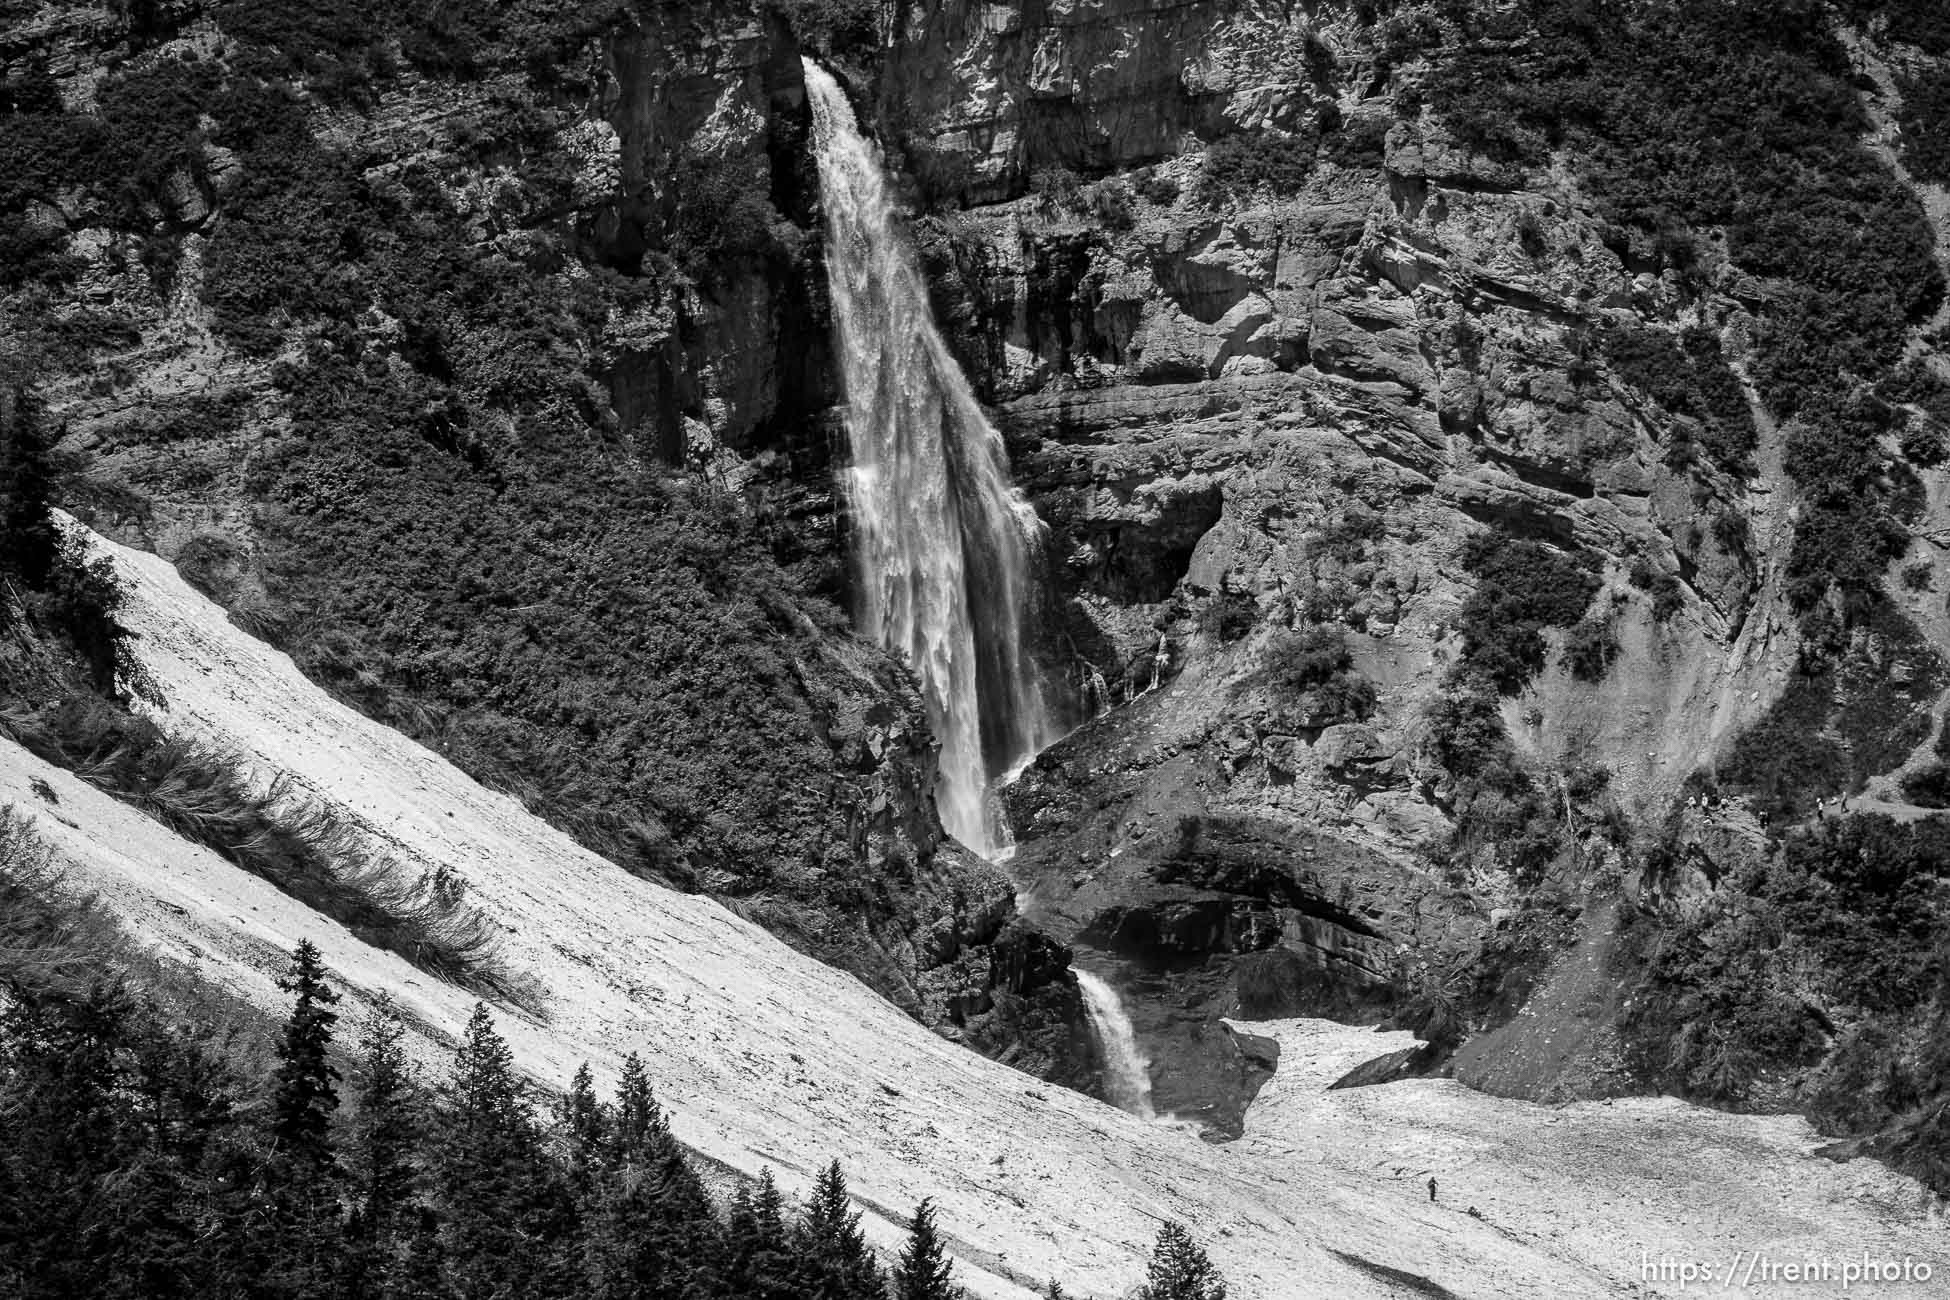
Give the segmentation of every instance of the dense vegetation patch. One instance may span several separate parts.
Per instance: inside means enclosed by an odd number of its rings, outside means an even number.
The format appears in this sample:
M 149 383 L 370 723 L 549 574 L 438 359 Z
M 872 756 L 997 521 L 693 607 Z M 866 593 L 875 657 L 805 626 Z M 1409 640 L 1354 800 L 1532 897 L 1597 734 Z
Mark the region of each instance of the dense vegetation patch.
M 1950 183 L 1950 70 L 1934 69 L 1912 78 L 1900 78 L 1897 88 L 1902 101 L 1902 113 L 1898 120 L 1902 131 L 1902 158 L 1909 171 L 1919 180 L 1940 184 Z
M 1536 886 L 1587 827 L 1612 825 L 1609 773 L 1597 767 L 1544 775 L 1527 771 L 1503 723 L 1501 697 L 1519 692 L 1546 663 L 1546 628 L 1572 629 L 1566 643 L 1567 667 L 1581 679 L 1602 676 L 1616 648 L 1608 618 L 1585 618 L 1600 584 L 1595 557 L 1500 532 L 1486 532 L 1469 540 L 1461 557 L 1476 586 L 1461 610 L 1462 651 L 1429 712 L 1427 757 L 1445 773 L 1456 828 L 1437 856 L 1458 863 L 1486 853 L 1524 887 Z
M 1816 799 L 1862 789 L 1869 777 L 1899 767 L 1930 732 L 1933 703 L 1946 678 L 1942 655 L 1890 605 L 1872 608 L 1866 624 L 1844 632 L 1832 616 L 1812 621 L 1799 672 L 1779 699 L 1737 738 L 1719 769 L 1721 778 L 1774 814 L 1793 816 L 1809 813 Z
M 1261 666 L 1276 702 L 1276 714 L 1267 725 L 1281 732 L 1366 720 L 1373 712 L 1378 697 L 1374 685 L 1352 668 L 1352 655 L 1342 628 L 1325 624 L 1275 632 L 1263 648 Z
M 1725 0 L 1690 6 L 1592 6 L 1568 0 L 1527 0 L 1519 5 L 1464 10 L 1465 45 L 1432 80 L 1434 104 L 1462 138 L 1513 165 L 1540 165 L 1555 148 L 1569 150 L 1607 219 L 1642 238 L 1620 248 L 1685 270 L 1697 262 L 1706 233 L 1721 229 L 1733 263 L 1772 282 L 1751 366 L 1762 399 L 1778 419 L 1796 421 L 1790 468 L 1810 500 L 1790 565 L 1796 604 L 1807 611 L 1825 591 L 1874 592 L 1898 522 L 1873 419 L 1865 419 L 1850 394 L 1898 365 L 1908 325 L 1928 317 L 1944 291 L 1928 224 L 1915 197 L 1862 143 L 1870 125 L 1821 5 L 1763 6 Z
M 1320 144 L 1312 134 L 1294 135 L 1259 132 L 1227 135 L 1206 147 L 1198 184 L 1198 201 L 1213 206 L 1234 198 L 1249 198 L 1262 191 L 1275 197 L 1297 194 L 1304 186 L 1312 170 Z
M 1691 327 L 1677 335 L 1651 327 L 1624 325 L 1605 331 L 1605 355 L 1619 375 L 1673 414 L 1688 417 L 1697 429 L 1697 439 L 1717 465 L 1734 472 L 1749 471 L 1757 436 L 1753 418 L 1741 386 L 1724 359 L 1717 336 L 1700 327 Z
M 0 632 L 19 624 L 23 629 L 0 654 L 0 703 L 34 677 L 25 661 L 37 631 L 48 634 L 65 655 L 73 656 L 87 683 L 97 691 L 112 692 L 129 669 L 124 630 L 116 617 L 120 597 L 107 561 L 90 561 L 79 539 L 62 534 L 53 517 L 54 469 L 40 402 L 21 363 L 0 354 Z
M 1898 1165 L 1941 1190 L 1950 1186 L 1950 1149 L 1924 1131 L 1942 1114 L 1950 1072 L 1950 922 L 1943 901 L 1943 881 L 1950 876 L 1950 822 L 1936 817 L 1906 824 L 1874 814 L 1837 819 L 1788 835 L 1773 860 L 1758 862 L 1720 894 L 1724 902 L 1662 925 L 1640 924 L 1629 935 L 1645 966 L 1625 1027 L 1637 1065 L 1656 1086 L 1720 1104 L 1760 1104 L 1785 1080 L 1819 1062 L 1805 1099 L 1814 1120 L 1828 1133 L 1886 1138 Z
M 1476 535 L 1465 546 L 1461 557 L 1477 587 L 1464 603 L 1461 615 L 1464 662 L 1506 694 L 1516 692 L 1543 667 L 1546 651 L 1544 628 L 1573 626 L 1581 620 L 1600 586 L 1595 558 L 1584 552 L 1568 553 L 1532 540 L 1514 538 L 1500 532 Z

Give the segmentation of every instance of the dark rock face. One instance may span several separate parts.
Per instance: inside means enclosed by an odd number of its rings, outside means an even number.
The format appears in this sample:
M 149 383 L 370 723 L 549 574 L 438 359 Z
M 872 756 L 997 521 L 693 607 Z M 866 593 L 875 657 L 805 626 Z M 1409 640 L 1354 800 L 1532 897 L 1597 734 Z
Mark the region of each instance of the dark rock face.
M 1429 1072 L 1437 1063 L 1442 1050 L 1433 1043 L 1421 1043 L 1412 1047 L 1385 1054 L 1362 1063 L 1328 1086 L 1330 1090 L 1372 1086 L 1420 1076 Z
M 971 947 L 965 963 L 941 963 L 944 976 L 962 972 L 968 981 L 948 1001 L 947 1023 L 940 1031 L 1005 1063 L 1065 1086 L 1084 1087 L 1097 1067 L 1097 1048 L 1087 1032 L 1082 1005 L 1070 970 L 1071 950 L 1048 934 L 1017 919 L 981 947 Z M 986 973 L 976 974 L 985 959 Z
M 1019 844 L 1009 868 L 1023 886 L 1027 916 L 1060 938 L 1107 958 L 1151 1068 L 1158 1112 L 1199 1119 L 1218 1134 L 1234 1134 L 1259 1077 L 1221 1017 L 1259 1020 L 1310 1015 L 1369 1022 L 1390 1015 L 1404 996 L 1411 947 L 1431 961 L 1467 953 L 1486 927 L 1472 901 L 1349 836 L 1305 827 L 1229 798 L 1227 728 L 1208 706 L 1214 688 L 1197 669 L 1081 728 L 1042 755 L 1005 794 Z

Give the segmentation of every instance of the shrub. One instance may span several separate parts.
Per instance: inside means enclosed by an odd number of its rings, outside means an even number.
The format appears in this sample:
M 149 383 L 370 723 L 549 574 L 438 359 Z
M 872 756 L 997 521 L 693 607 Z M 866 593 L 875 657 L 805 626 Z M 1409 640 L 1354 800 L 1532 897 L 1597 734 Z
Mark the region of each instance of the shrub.
M 1062 166 L 1048 166 L 1035 170 L 1030 179 L 1030 190 L 1045 211 L 1050 212 L 1073 205 L 1077 200 L 1081 184 L 1080 179 L 1074 171 Z
M 51 469 L 38 398 L 26 383 L 16 382 L 10 386 L 0 386 L 0 569 L 34 590 L 46 587 L 60 551 L 60 540 L 51 511 Z
M 1580 681 L 1596 682 L 1605 676 L 1619 649 L 1614 628 L 1610 619 L 1588 619 L 1575 625 L 1566 636 L 1564 659 L 1571 674 Z
M 1323 135 L 1322 151 L 1328 160 L 1338 166 L 1353 169 L 1377 168 L 1384 161 L 1389 123 L 1385 118 L 1364 115 L 1343 126 L 1340 130 Z
M 1383 538 L 1386 533 L 1385 521 L 1380 513 L 1362 503 L 1350 502 L 1321 527 L 1316 544 L 1317 549 L 1341 563 L 1352 563 L 1365 557 L 1370 544 Z
M 1904 825 L 1880 814 L 1850 817 L 1789 837 L 1783 847 L 1783 876 L 1769 884 L 1789 926 L 1821 956 L 1832 995 L 1871 1010 L 1899 1010 L 1915 1006 L 1929 996 L 1936 974 L 1931 961 L 1945 924 L 1935 901 L 1940 881 L 1950 874 L 1950 823 L 1938 817 Z
M 1656 622 L 1663 623 L 1684 606 L 1683 587 L 1675 576 L 1653 566 L 1648 559 L 1636 559 L 1628 573 L 1628 580 L 1632 586 L 1647 593 L 1652 599 L 1652 612 Z
M 1199 618 L 1201 630 L 1225 643 L 1237 641 L 1251 632 L 1258 619 L 1258 603 L 1251 595 L 1232 591 L 1221 591 L 1209 599 L 1200 612 Z
M 1373 683 L 1356 672 L 1339 672 L 1308 693 L 1301 707 L 1309 725 L 1333 725 L 1339 723 L 1364 721 L 1373 715 L 1378 702 L 1378 693 Z
M 1351 657 L 1343 630 L 1333 625 L 1314 625 L 1298 631 L 1281 632 L 1268 641 L 1263 654 L 1263 667 L 1270 685 L 1282 695 L 1297 696 L 1323 684 L 1351 665 Z
M 1490 532 L 1471 539 L 1464 547 L 1462 560 L 1478 585 L 1464 604 L 1461 617 L 1464 662 L 1485 674 L 1503 693 L 1515 693 L 1544 665 L 1543 627 L 1573 625 L 1581 619 L 1600 585 L 1594 560 L 1584 553 L 1568 554 L 1539 543 Z
M 1917 179 L 1938 184 L 1950 183 L 1950 71 L 1932 69 L 1913 77 L 1899 78 L 1897 88 L 1903 104 L 1900 118 L 1903 162 Z
M 44 607 L 53 629 L 83 661 L 95 690 L 111 693 L 134 674 L 127 643 L 128 632 L 118 619 L 123 598 L 112 562 L 105 557 L 90 560 L 79 536 L 64 538 L 45 591 Z
M 1772 954 L 1779 944 L 1777 920 L 1767 905 L 1735 895 L 1723 913 L 1701 913 L 1665 928 L 1643 914 L 1631 914 L 1622 937 L 1624 951 L 1638 950 L 1642 973 L 1621 1020 L 1627 1059 L 1651 1085 L 1714 1104 L 1741 1107 L 1764 1068 L 1811 1063 L 1821 1050 L 1821 1030 L 1786 979 L 1774 969 Z
M 1303 188 L 1311 172 L 1319 143 L 1311 136 L 1292 136 L 1269 133 L 1227 135 L 1207 146 L 1199 181 L 1198 196 L 1200 203 L 1215 206 L 1262 191 L 1278 198 L 1296 194 Z
M 1607 358 L 1621 377 L 1673 413 L 1698 421 L 1698 437 L 1716 463 L 1729 470 L 1744 471 L 1750 467 L 1757 436 L 1752 414 L 1738 381 L 1724 360 L 1717 337 L 1709 331 L 1693 326 L 1676 338 L 1660 329 L 1636 326 L 1617 326 L 1603 331 L 1604 348 Z
M 1136 225 L 1136 216 L 1133 191 L 1129 184 L 1121 180 L 1106 180 L 1090 187 L 1088 191 L 1088 208 L 1091 214 L 1103 228 L 1114 231 L 1128 231 Z
M 1937 759 L 1921 768 L 1904 775 L 1902 782 L 1903 795 L 1907 801 L 1921 807 L 1936 809 L 1950 808 L 1950 766 Z
M 1900 452 L 1911 464 L 1920 468 L 1932 468 L 1942 463 L 1950 452 L 1940 428 L 1929 422 L 1914 419 L 1906 423 L 1899 439 Z
M 775 233 L 782 220 L 770 200 L 764 159 L 759 157 L 724 159 L 686 149 L 672 162 L 679 182 L 673 187 L 678 200 L 669 227 L 669 255 L 692 281 L 707 285 L 720 283 L 740 267 L 787 254 Z
M 1271 725 L 1280 730 L 1312 728 L 1365 719 L 1372 715 L 1378 699 L 1374 685 L 1351 668 L 1352 659 L 1343 630 L 1333 625 L 1314 625 L 1298 631 L 1283 631 L 1270 638 L 1263 652 L 1262 669 L 1278 706 Z
M 1548 250 L 1542 222 L 1536 211 L 1528 206 L 1518 212 L 1515 225 L 1519 246 L 1527 256 L 1534 260 L 1542 257 Z
M 1848 781 L 1848 757 L 1826 730 L 1833 699 L 1828 682 L 1798 677 L 1764 715 L 1740 734 L 1721 766 L 1721 776 L 1731 785 L 1751 793 L 1762 807 L 1783 815 L 1805 813 L 1817 798 L 1840 793 Z
M 1160 206 L 1170 206 L 1176 202 L 1180 194 L 1180 188 L 1176 180 L 1162 172 L 1153 170 L 1141 177 L 1137 184 L 1137 193 L 1148 202 Z
M 802 44 L 824 51 L 837 51 L 856 45 L 872 45 L 875 41 L 878 7 L 874 0 L 765 0 L 765 6 L 785 19 Z

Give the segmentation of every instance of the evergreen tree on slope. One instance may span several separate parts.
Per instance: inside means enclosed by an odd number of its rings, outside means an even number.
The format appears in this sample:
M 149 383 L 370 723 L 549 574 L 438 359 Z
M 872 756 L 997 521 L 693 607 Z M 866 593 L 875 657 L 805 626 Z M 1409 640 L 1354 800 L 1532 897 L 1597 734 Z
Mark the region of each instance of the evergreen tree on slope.
M 951 1283 L 952 1264 L 947 1257 L 937 1231 L 934 1210 L 930 1200 L 924 1198 L 917 1207 L 910 1231 L 910 1237 L 894 1275 L 894 1300 L 958 1300 L 963 1295 L 960 1289 Z
M 561 1275 L 576 1253 L 574 1210 L 544 1150 L 539 1129 L 525 1099 L 510 1049 L 495 1029 L 486 1005 L 478 1003 L 457 1049 L 452 1075 L 441 1099 L 435 1188 L 442 1213 L 438 1242 L 449 1292 L 459 1300 L 507 1300 L 564 1293 L 568 1288 Z
M 407 1233 L 418 1225 L 412 1219 L 416 1150 L 421 1128 L 419 1089 L 401 1045 L 405 1031 L 388 995 L 381 994 L 361 1028 L 354 1115 L 343 1149 L 352 1210 L 347 1226 L 347 1292 L 353 1296 L 391 1294 L 407 1251 Z
M 1167 1222 L 1159 1233 L 1148 1268 L 1146 1285 L 1139 1291 L 1139 1300 L 1226 1300 L 1226 1288 L 1222 1277 L 1184 1227 L 1176 1222 Z
M 733 1197 L 727 1230 L 726 1279 L 728 1293 L 740 1300 L 795 1300 L 799 1293 L 795 1265 L 793 1234 L 785 1218 L 783 1199 L 769 1169 L 760 1173 L 756 1191 L 741 1186 Z
M 591 1195 L 586 1266 L 593 1295 L 603 1300 L 700 1300 L 723 1293 L 719 1262 L 724 1252 L 722 1229 L 709 1196 L 670 1130 L 653 1094 L 640 1060 L 633 1053 L 625 1062 L 613 1119 L 580 1117 L 608 1131 L 596 1135 L 603 1158 Z M 568 1118 L 578 1121 L 572 1093 Z
M 332 1120 L 340 1101 L 335 1087 L 339 1076 L 330 1059 L 338 996 L 328 984 L 317 946 L 304 939 L 293 954 L 292 965 L 278 986 L 295 998 L 276 1049 L 278 1064 L 273 1074 L 269 1129 L 273 1158 L 267 1169 L 267 1183 L 274 1202 L 277 1239 L 263 1287 L 271 1294 L 305 1300 L 332 1290 L 342 1257 Z
M 327 983 L 319 950 L 307 938 L 297 947 L 289 974 L 279 981 L 279 987 L 296 998 L 276 1052 L 280 1061 L 273 1078 L 271 1135 L 275 1146 L 287 1159 L 315 1174 L 334 1161 L 330 1137 L 332 1116 L 340 1103 L 335 1086 L 340 1076 L 328 1058 L 337 1014 L 330 1009 L 339 999 Z
M 885 1300 L 886 1281 L 860 1230 L 858 1213 L 853 1212 L 841 1168 L 836 1159 L 820 1174 L 811 1199 L 799 1221 L 795 1239 L 799 1254 L 801 1294 L 808 1300 Z

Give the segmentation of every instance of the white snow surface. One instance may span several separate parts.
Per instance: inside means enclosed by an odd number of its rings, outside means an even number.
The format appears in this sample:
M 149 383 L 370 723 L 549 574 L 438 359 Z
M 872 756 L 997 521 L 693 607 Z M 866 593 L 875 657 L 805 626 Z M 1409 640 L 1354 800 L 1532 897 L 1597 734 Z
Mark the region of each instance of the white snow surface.
M 1248 1137 L 1220 1148 L 1032 1079 L 938 1038 L 851 978 L 795 951 L 711 901 L 639 882 L 419 746 L 328 698 L 282 655 L 241 632 L 159 558 L 94 539 L 121 572 L 138 656 L 163 703 L 152 710 L 161 726 L 238 752 L 265 781 L 278 772 L 348 815 L 403 862 L 457 873 L 473 903 L 504 928 L 503 957 L 548 990 L 542 1020 L 504 1009 L 497 1019 L 524 1071 L 558 1088 L 586 1060 L 606 1086 L 627 1051 L 642 1055 L 679 1137 L 702 1156 L 746 1175 L 770 1167 L 790 1195 L 837 1156 L 877 1245 L 896 1248 L 914 1202 L 934 1196 L 963 1283 L 974 1297 L 1027 1300 L 1054 1277 L 1074 1296 L 1107 1300 L 1131 1292 L 1161 1220 L 1183 1220 L 1222 1266 L 1236 1300 L 1425 1295 L 1347 1257 L 1420 1276 L 1463 1298 L 1680 1294 L 1676 1284 L 1641 1284 L 1641 1249 L 1715 1259 L 1771 1245 L 1838 1259 L 1865 1249 L 1935 1260 L 1950 1278 L 1941 1212 L 1917 1184 L 1869 1164 L 1832 1165 L 1809 1154 L 1818 1141 L 1800 1120 L 1728 1116 L 1658 1099 L 1556 1109 L 1490 1098 L 1438 1080 L 1327 1094 L 1323 1085 L 1360 1060 L 1401 1044 L 1396 1037 L 1307 1020 L 1251 1027 L 1283 1042 L 1282 1067 L 1248 1117 Z M 419 1054 L 437 1069 L 475 999 L 354 938 L 340 926 L 9 742 L 0 741 L 0 799 L 32 818 L 73 874 L 147 943 L 261 1007 L 283 1011 L 274 979 L 299 939 L 310 937 L 353 1000 L 388 990 L 419 1029 Z M 1432 1206 L 1421 1183 L 1432 1169 L 1446 1190 Z M 1856 1289 L 1849 1294 L 1929 1294 L 1934 1288 Z

